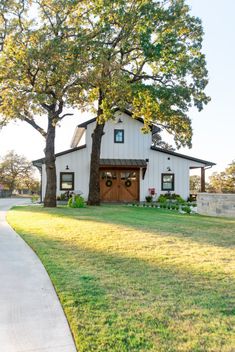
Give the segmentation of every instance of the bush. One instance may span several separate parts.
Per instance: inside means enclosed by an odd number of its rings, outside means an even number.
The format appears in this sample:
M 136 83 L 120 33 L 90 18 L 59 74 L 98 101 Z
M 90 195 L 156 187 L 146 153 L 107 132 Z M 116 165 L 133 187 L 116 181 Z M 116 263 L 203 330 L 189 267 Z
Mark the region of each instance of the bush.
M 172 193 L 169 193 L 165 194 L 161 194 L 158 199 L 158 202 L 163 203 L 167 202 L 168 201 L 176 201 L 181 204 L 185 204 L 186 203 L 184 199 L 179 195 L 174 193 L 170 194 Z
M 145 197 L 147 203 L 153 202 L 152 201 L 153 197 L 150 195 Z
M 187 205 L 182 207 L 182 211 L 187 212 L 185 213 L 189 214 L 191 213 L 191 209 L 190 206 Z
M 67 200 L 66 199 L 66 197 L 65 193 L 62 193 L 60 196 L 60 200 L 63 201 Z
M 157 201 L 160 203 L 165 203 L 167 199 L 165 196 L 166 195 L 160 195 Z
M 37 203 L 38 202 L 40 198 L 38 194 L 33 194 L 31 198 L 31 202 L 33 203 Z
M 68 202 L 67 206 L 73 208 L 84 208 L 85 206 L 85 202 L 83 197 L 78 195 L 74 195 L 76 196 L 71 197 Z

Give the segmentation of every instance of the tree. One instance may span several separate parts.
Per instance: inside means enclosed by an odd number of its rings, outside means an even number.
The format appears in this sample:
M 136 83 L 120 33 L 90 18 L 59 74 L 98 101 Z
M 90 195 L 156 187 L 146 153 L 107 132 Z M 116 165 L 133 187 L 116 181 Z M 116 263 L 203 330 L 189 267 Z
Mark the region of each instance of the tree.
M 190 106 L 194 104 L 200 111 L 209 100 L 204 91 L 207 84 L 207 74 L 205 58 L 201 51 L 203 31 L 200 20 L 190 15 L 189 8 L 183 0 L 160 1 L 130 0 L 102 0 L 98 1 L 90 1 L 89 20 L 92 24 L 92 28 L 98 33 L 94 40 L 88 44 L 92 54 L 90 58 L 90 71 L 87 98 L 89 104 L 97 103 L 96 113 L 97 123 L 92 136 L 92 147 L 88 204 L 93 205 L 99 205 L 100 200 L 99 177 L 99 169 L 100 149 L 105 122 L 112 118 L 116 109 L 131 109 L 134 118 L 142 116 L 144 120 L 143 132 L 148 132 L 150 126 L 153 122 L 173 135 L 177 146 L 191 146 L 192 131 L 191 122 L 187 114 Z
M 192 175 L 194 176 L 190 176 L 190 191 L 196 192 L 200 192 L 201 186 L 201 177 L 197 175 Z
M 56 176 L 54 143 L 55 139 L 56 127 L 64 117 L 72 114 L 64 112 L 65 108 L 73 105 L 72 98 L 68 99 L 70 88 L 76 89 L 76 105 L 80 102 L 81 81 L 85 75 L 85 63 L 87 66 L 87 51 L 82 49 L 87 42 L 82 34 L 82 18 L 75 30 L 70 24 L 70 19 L 75 16 L 80 17 L 79 12 L 82 8 L 83 4 L 79 1 L 64 2 L 63 0 L 53 1 L 36 0 L 34 1 L 25 1 L 21 9 L 20 16 L 13 16 L 12 25 L 4 39 L 4 47 L 0 56 L 0 64 L 1 68 L 0 77 L 1 100 L 0 105 L 1 125 L 6 124 L 9 120 L 19 119 L 28 123 L 42 135 L 45 140 L 45 159 L 47 178 L 47 184 L 44 205 L 48 207 L 56 207 Z M 30 18 L 29 13 L 31 3 L 36 6 L 38 18 Z M 21 5 L 22 1 L 16 0 L 17 7 Z M 47 128 L 42 127 L 44 119 L 47 124 Z
M 168 143 L 163 140 L 161 134 L 160 135 L 161 130 L 153 134 L 152 141 L 152 142 L 155 147 L 159 147 L 163 149 L 165 149 L 171 151 L 175 151 L 175 149 L 172 145 Z
M 209 100 L 204 91 L 207 84 L 207 74 L 205 58 L 201 51 L 201 47 L 203 31 L 200 20 L 189 15 L 189 8 L 183 0 L 124 0 L 73 0 L 69 1 L 59 0 L 34 0 L 30 1 L 37 5 L 40 21 L 27 20 L 27 7 L 24 3 L 24 11 L 13 30 L 5 38 L 4 50 L 1 55 L 0 63 L 2 68 L 0 75 L 1 98 L 0 113 L 5 117 L 4 121 L 17 118 L 26 121 L 42 134 L 46 141 L 45 156 L 47 182 L 45 206 L 56 206 L 56 181 L 54 148 L 55 128 L 65 115 L 63 111 L 65 106 L 90 107 L 96 112 L 97 122 L 92 138 L 92 147 L 88 204 L 95 205 L 100 203 L 99 176 L 100 149 L 105 122 L 112 118 L 116 109 L 131 109 L 134 118 L 142 116 L 144 120 L 143 132 L 148 132 L 153 121 L 173 135 L 177 146 L 184 145 L 191 146 L 192 131 L 191 122 L 187 114 L 190 106 L 195 105 L 200 111 Z M 35 115 L 42 115 L 47 114 L 47 131 L 36 122 Z
M 32 163 L 23 156 L 19 155 L 13 151 L 9 151 L 0 161 L 0 184 L 4 186 L 4 188 L 9 189 L 11 193 L 17 189 L 22 189 L 26 188 L 26 189 L 34 191 L 36 186 L 38 190 L 37 183 L 38 183 L 34 175 L 34 169 Z
M 209 177 L 210 183 L 209 181 L 209 186 L 210 192 L 223 193 L 235 193 L 235 160 L 233 160 L 231 164 L 223 171 L 219 173 L 214 173 Z

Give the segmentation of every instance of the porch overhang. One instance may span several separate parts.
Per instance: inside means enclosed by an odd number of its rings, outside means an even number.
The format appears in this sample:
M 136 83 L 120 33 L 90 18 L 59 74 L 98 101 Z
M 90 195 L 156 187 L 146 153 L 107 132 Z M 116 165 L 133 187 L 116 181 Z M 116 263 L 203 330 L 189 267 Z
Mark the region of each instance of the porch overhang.
M 100 159 L 100 169 L 104 169 L 108 167 L 114 169 L 142 169 L 142 179 L 144 179 L 147 168 L 148 159 Z
M 113 168 L 147 168 L 147 161 L 143 159 L 100 159 L 100 168 L 112 167 Z

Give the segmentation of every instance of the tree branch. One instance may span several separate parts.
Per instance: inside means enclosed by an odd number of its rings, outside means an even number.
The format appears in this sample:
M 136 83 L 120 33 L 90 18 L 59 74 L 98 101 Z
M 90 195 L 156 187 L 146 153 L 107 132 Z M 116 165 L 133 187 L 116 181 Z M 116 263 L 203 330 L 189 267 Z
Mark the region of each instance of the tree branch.
M 25 116 L 24 115 L 23 120 L 29 124 L 35 129 L 36 129 L 45 139 L 47 134 L 46 131 L 37 124 L 36 123 L 32 118 L 32 120 L 29 118 Z

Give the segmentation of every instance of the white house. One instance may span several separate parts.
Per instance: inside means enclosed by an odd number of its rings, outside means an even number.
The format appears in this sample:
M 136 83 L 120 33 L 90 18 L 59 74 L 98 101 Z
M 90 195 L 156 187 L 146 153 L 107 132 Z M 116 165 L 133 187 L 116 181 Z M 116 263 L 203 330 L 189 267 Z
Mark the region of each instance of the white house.
M 152 146 L 152 133 L 143 134 L 141 130 L 144 122 L 140 119 L 133 119 L 128 111 L 122 112 L 118 111 L 115 115 L 115 120 L 107 122 L 105 126 L 101 149 L 100 172 L 101 201 L 119 202 L 132 201 L 143 201 L 148 194 L 153 193 L 158 196 L 168 192 L 179 194 L 185 199 L 189 196 L 189 171 L 193 168 L 201 168 L 201 181 L 202 191 L 204 191 L 205 183 L 205 169 L 214 166 L 214 163 Z M 76 192 L 81 191 L 86 200 L 88 196 L 89 186 L 90 158 L 92 142 L 91 136 L 95 126 L 96 122 L 95 118 L 77 126 L 72 139 L 71 149 L 56 154 L 57 186 L 57 196 L 66 191 L 72 191 Z M 42 200 L 45 194 L 46 177 L 44 159 L 34 160 L 33 164 L 42 170 Z

